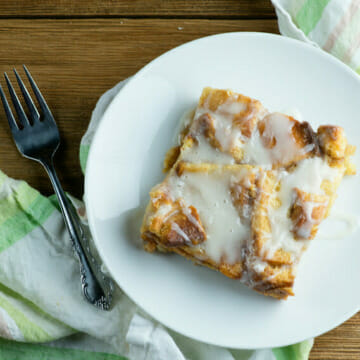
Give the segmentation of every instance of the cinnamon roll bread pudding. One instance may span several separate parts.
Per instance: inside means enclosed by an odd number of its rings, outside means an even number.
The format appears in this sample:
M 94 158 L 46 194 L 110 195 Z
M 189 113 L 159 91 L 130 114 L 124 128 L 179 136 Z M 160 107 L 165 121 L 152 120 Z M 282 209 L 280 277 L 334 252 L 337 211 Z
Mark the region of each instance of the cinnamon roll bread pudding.
M 163 182 L 152 189 L 141 229 L 145 249 L 150 252 L 157 250 L 177 253 L 197 263 L 217 270 L 228 277 L 237 279 L 260 293 L 279 299 L 284 299 L 293 294 L 293 287 L 297 266 L 304 251 L 315 236 L 322 220 L 327 217 L 336 196 L 336 190 L 344 175 L 352 175 L 356 170 L 350 159 L 356 148 L 348 143 L 342 127 L 330 125 L 320 126 L 315 132 L 307 122 L 301 122 L 288 115 L 268 112 L 259 101 L 227 90 L 204 88 L 197 107 L 189 116 L 190 121 L 180 135 L 180 145 L 169 150 L 165 159 L 164 168 L 167 174 Z

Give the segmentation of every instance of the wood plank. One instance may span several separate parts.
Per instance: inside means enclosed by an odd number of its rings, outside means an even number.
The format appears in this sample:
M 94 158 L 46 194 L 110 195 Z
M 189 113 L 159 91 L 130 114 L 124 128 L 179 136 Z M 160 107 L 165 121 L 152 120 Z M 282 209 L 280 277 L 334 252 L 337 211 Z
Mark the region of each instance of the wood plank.
M 14 17 L 28 16 L 49 17 L 83 17 L 90 16 L 107 17 L 111 16 L 128 17 L 182 17 L 189 18 L 193 17 L 198 18 L 275 18 L 275 13 L 270 0 L 120 0 L 52 0 L 45 1 L 29 0 L 0 1 L 0 16 L 4 18 L 11 16 Z
M 358 313 L 342 325 L 331 331 L 317 338 L 309 359 L 312 360 L 359 360 L 360 356 L 360 313 Z
M 54 114 L 61 132 L 63 141 L 56 162 L 61 180 L 66 190 L 80 197 L 83 191 L 83 179 L 78 162 L 78 149 L 81 137 L 86 129 L 91 113 L 99 96 L 119 81 L 131 75 L 157 56 L 176 46 L 199 37 L 222 32 L 253 30 L 271 32 L 277 32 L 277 24 L 275 20 L 153 20 L 147 19 L 117 20 L 112 19 L 102 20 L 98 19 L 82 20 L 0 20 L 0 74 L 4 71 L 10 72 L 13 66 L 20 68 L 22 63 L 26 63 L 36 79 Z M 0 110 L 0 168 L 12 177 L 24 179 L 45 194 L 53 193 L 48 180 L 41 166 L 20 156 L 12 143 L 9 130 L 2 110 Z

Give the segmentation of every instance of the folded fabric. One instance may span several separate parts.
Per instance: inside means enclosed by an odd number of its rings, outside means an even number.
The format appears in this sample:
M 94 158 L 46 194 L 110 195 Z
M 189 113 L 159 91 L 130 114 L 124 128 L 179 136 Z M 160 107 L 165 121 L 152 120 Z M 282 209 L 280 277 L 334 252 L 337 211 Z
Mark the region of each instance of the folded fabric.
M 279 29 L 281 34 L 290 37 L 310 43 L 330 53 L 348 65 L 357 72 L 360 73 L 360 2 L 357 0 L 271 0 L 274 6 L 278 17 Z

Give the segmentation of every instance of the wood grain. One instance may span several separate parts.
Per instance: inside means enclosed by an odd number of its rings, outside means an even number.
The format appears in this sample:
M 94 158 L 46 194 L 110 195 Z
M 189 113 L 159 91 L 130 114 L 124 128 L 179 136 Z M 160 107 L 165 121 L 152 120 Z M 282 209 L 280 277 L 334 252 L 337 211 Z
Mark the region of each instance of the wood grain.
M 322 336 L 315 339 L 315 343 L 310 356 L 310 360 L 360 360 L 360 313 L 358 313 L 342 325 Z
M 54 0 L 50 1 L 36 0 L 10 0 L 10 1 L 0 1 L 0 17 L 19 17 L 23 16 L 32 17 L 86 17 L 90 16 L 107 17 L 115 16 L 126 17 L 150 17 L 157 18 L 161 17 L 196 18 L 274 18 L 275 14 L 274 10 L 269 0 L 119 0 Z
M 155 57 L 176 46 L 199 37 L 222 32 L 253 30 L 269 32 L 277 32 L 276 20 L 176 20 L 134 19 L 128 20 L 109 19 L 105 20 L 99 19 L 77 20 L 0 20 L 0 74 L 4 71 L 10 72 L 13 66 L 20 68 L 22 63 L 27 64 L 48 102 L 58 123 L 62 137 L 62 145 L 56 159 L 56 164 L 65 189 L 79 197 L 83 192 L 83 179 L 78 162 L 78 149 L 81 137 L 85 131 L 93 109 L 99 96 L 119 81 L 130 76 Z M 24 179 L 45 194 L 52 192 L 48 179 L 40 165 L 23 158 L 19 155 L 10 138 L 10 133 L 2 109 L 0 115 L 0 168 L 12 177 Z

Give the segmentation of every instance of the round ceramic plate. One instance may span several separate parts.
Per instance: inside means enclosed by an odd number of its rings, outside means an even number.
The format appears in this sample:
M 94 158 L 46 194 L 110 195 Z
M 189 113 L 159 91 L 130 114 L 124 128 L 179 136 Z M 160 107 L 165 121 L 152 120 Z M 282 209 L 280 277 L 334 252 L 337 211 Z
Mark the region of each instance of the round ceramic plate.
M 208 86 L 230 89 L 258 99 L 271 111 L 297 109 L 315 128 L 320 124 L 334 124 L 344 126 L 351 144 L 360 144 L 359 124 L 360 80 L 356 74 L 336 59 L 315 48 L 288 38 L 262 33 L 227 33 L 200 39 L 171 50 L 148 64 L 128 82 L 111 103 L 104 115 L 91 148 L 86 173 L 86 202 L 90 225 L 99 253 L 114 279 L 130 298 L 154 318 L 175 331 L 204 342 L 234 348 L 262 348 L 287 345 L 318 335 L 335 327 L 358 311 L 360 303 L 360 230 L 356 228 L 360 209 L 360 195 L 357 176 L 346 178 L 341 185 L 331 217 L 323 223 L 318 238 L 314 240 L 301 261 L 295 287 L 295 296 L 285 301 L 280 301 L 257 294 L 241 284 L 209 269 L 197 266 L 177 255 L 149 254 L 142 250 L 139 231 L 150 188 L 163 179 L 162 164 L 165 153 L 173 144 L 179 119 L 184 112 L 196 104 L 203 87 Z M 349 223 L 356 227 L 349 231 Z

